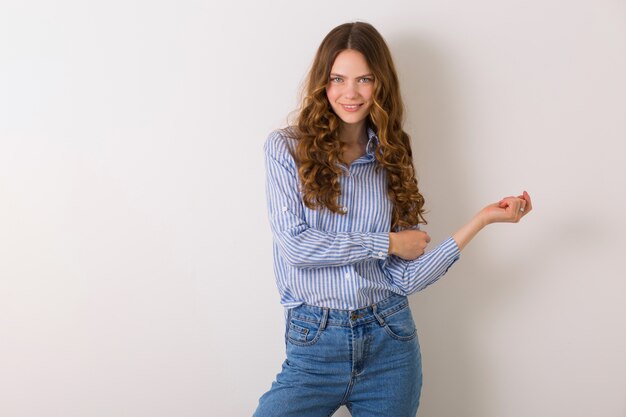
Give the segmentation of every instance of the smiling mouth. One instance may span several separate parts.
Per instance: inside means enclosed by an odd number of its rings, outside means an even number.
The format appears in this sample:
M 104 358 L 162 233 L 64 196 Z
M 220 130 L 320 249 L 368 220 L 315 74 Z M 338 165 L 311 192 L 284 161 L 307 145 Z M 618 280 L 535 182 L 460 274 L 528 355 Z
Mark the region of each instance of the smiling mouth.
M 358 104 L 350 105 L 342 104 L 340 105 L 344 108 L 343 109 L 349 112 L 353 112 L 358 110 L 359 109 L 364 105 L 362 104 Z

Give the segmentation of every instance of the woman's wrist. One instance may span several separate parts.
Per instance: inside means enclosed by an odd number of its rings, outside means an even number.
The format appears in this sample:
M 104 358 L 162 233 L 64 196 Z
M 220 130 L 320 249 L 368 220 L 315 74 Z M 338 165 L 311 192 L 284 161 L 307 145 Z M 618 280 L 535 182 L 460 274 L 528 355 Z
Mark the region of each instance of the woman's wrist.
M 473 220 L 479 225 L 480 229 L 481 229 L 492 223 L 491 219 L 487 216 L 487 213 L 483 210 L 482 210 L 475 215 Z

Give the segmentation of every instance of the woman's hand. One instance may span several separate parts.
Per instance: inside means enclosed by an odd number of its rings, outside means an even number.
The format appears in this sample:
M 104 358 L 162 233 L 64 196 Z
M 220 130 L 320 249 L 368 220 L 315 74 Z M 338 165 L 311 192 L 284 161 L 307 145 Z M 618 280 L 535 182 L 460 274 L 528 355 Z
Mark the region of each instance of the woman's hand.
M 423 254 L 427 245 L 431 240 L 430 236 L 425 232 L 418 230 L 411 229 L 398 232 L 391 232 L 389 235 L 389 255 L 395 255 L 406 260 L 414 260 Z
M 496 203 L 487 206 L 478 214 L 484 223 L 485 225 L 500 222 L 508 222 L 515 223 L 519 222 L 521 218 L 528 214 L 532 209 L 532 204 L 530 196 L 525 190 L 523 194 L 516 197 L 512 196 L 506 197 Z
M 499 222 L 512 222 L 516 223 L 532 210 L 532 204 L 530 196 L 525 190 L 522 195 L 515 197 L 512 196 L 504 198 L 498 202 L 485 207 L 479 212 L 465 225 L 452 236 L 461 250 L 471 241 L 480 230 L 489 224 Z

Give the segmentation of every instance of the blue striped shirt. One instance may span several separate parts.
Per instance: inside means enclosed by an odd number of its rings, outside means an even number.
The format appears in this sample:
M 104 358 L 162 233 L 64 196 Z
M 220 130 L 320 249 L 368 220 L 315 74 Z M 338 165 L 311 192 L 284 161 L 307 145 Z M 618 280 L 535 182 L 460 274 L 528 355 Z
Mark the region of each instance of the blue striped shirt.
M 460 256 L 460 250 L 451 236 L 437 247 L 411 262 L 388 253 L 392 206 L 387 194 L 386 170 L 374 171 L 377 164 L 374 153 L 379 140 L 372 129 L 368 129 L 369 139 L 365 154 L 347 166 L 340 163 L 345 175 L 340 177 L 341 192 L 339 203 L 346 215 L 334 214 L 326 208 L 314 210 L 305 207 L 301 197 L 297 167 L 293 156 L 297 140 L 290 135 L 287 129 L 273 131 L 264 143 L 268 214 L 273 240 L 274 271 L 282 305 L 288 309 L 304 303 L 329 308 L 353 310 L 373 304 L 394 294 L 407 295 L 423 289 L 440 278 Z

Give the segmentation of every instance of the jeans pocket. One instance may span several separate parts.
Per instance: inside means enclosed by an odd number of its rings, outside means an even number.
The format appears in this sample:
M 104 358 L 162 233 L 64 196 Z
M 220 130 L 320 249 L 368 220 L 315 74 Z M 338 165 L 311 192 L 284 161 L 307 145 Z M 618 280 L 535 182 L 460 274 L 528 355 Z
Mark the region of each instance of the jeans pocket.
M 384 328 L 388 335 L 397 340 L 402 341 L 408 341 L 413 339 L 417 336 L 417 331 L 409 305 L 396 312 L 384 318 Z
M 290 343 L 300 346 L 309 346 L 315 344 L 318 340 L 321 334 L 320 326 L 320 322 L 298 317 L 291 317 L 289 321 L 287 332 L 287 338 Z

